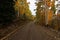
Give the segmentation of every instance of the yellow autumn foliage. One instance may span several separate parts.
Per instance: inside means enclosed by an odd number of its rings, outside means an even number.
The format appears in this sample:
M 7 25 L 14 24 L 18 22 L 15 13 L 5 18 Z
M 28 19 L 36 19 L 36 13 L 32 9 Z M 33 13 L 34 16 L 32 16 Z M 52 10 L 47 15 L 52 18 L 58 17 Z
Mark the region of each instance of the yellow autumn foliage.
M 51 21 L 53 16 L 53 13 L 50 9 L 48 12 L 48 21 Z
M 18 1 L 16 1 L 14 7 L 17 12 L 18 10 L 18 4 L 19 6 Z

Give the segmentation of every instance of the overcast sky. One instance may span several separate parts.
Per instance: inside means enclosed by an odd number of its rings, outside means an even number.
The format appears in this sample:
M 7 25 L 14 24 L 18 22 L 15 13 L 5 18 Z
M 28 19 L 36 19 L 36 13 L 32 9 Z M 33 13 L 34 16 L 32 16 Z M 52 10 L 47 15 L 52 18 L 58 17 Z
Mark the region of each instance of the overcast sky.
M 36 15 L 34 9 L 36 9 L 36 8 L 35 4 L 36 0 L 27 0 L 27 2 L 30 2 L 29 6 L 32 13 L 32 15 Z M 57 4 L 57 2 L 54 3 Z
M 30 2 L 29 6 L 32 13 L 32 15 L 36 15 L 34 9 L 36 9 L 35 2 L 37 1 L 33 0 L 27 0 L 27 2 Z

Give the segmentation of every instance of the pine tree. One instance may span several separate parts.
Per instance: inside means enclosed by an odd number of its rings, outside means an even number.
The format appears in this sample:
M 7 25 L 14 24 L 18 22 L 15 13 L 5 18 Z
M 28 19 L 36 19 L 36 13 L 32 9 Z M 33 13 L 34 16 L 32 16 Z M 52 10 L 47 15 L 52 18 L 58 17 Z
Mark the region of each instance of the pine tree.
M 10 22 L 15 18 L 16 18 L 14 9 L 13 5 L 14 7 L 14 1 L 12 0 L 0 0 L 0 23 L 1 23 L 5 24 Z

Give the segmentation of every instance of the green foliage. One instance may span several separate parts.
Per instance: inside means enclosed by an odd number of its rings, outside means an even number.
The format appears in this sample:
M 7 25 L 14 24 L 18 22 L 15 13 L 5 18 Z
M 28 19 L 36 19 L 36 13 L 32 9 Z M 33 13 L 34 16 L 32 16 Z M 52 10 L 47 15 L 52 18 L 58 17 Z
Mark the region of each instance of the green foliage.
M 51 10 L 52 10 L 55 15 L 56 10 L 55 6 L 52 6 Z

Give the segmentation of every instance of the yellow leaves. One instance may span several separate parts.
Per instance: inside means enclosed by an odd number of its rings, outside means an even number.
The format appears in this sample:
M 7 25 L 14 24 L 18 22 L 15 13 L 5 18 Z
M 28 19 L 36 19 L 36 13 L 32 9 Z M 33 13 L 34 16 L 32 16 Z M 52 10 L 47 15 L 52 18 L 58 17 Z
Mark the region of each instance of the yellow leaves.
M 49 7 L 54 5 L 54 0 L 53 1 L 49 0 L 46 0 L 46 5 Z
M 15 3 L 14 9 L 15 7 L 15 9 L 17 12 L 19 8 L 19 4 L 17 0 Z
M 19 7 L 19 12 L 20 14 L 24 14 L 25 12 L 23 5 L 22 7 Z
M 17 0 L 15 4 L 17 6 L 19 6 L 19 4 Z
M 47 6 L 49 6 L 50 8 L 51 4 L 50 2 L 49 2 L 47 2 Z
M 53 16 L 53 13 L 50 9 L 48 12 L 48 21 L 51 21 Z
M 29 16 L 29 13 L 26 13 L 27 16 Z
M 21 0 L 17 0 L 15 3 L 15 10 L 19 12 L 20 14 L 24 14 L 25 11 L 24 6 L 23 4 L 23 6 L 19 3 L 21 3 Z M 23 0 L 23 2 L 24 2 L 24 1 Z

